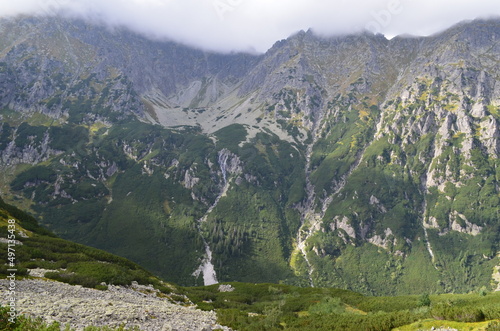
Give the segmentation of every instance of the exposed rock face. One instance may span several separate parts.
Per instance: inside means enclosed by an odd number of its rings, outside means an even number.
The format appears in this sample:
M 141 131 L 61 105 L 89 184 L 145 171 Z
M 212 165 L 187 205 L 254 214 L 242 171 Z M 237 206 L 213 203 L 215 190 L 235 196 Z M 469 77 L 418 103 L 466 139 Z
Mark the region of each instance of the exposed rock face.
M 332 231 L 334 231 L 338 229 L 341 229 L 345 231 L 345 232 L 350 238 L 355 239 L 356 237 L 355 229 L 350 225 L 349 219 L 345 216 L 340 220 L 340 216 L 336 216 L 334 220 L 334 222 L 330 223 L 330 227 Z
M 194 172 L 193 169 L 189 168 L 185 173 L 184 183 L 184 187 L 188 189 L 192 189 L 200 180 L 200 179 L 194 176 Z
M 392 230 L 389 228 L 387 228 L 384 233 L 383 237 L 379 235 L 376 235 L 371 238 L 368 239 L 368 243 L 369 242 L 379 247 L 387 249 L 389 246 L 389 244 L 393 246 L 397 244 L 397 239 L 394 238 Z
M 241 174 L 243 170 L 243 165 L 238 156 L 231 152 L 227 149 L 222 149 L 218 154 L 218 161 L 224 182 L 228 181 L 227 180 L 229 175 L 237 176 Z
M 459 212 L 454 211 L 449 215 L 450 221 L 450 228 L 451 230 L 469 234 L 475 236 L 476 236 L 481 233 L 482 227 L 475 224 L 473 224 L 467 220 L 467 219 L 464 215 L 457 213 Z
M 28 141 L 24 144 L 16 144 L 17 132 L 16 129 L 13 133 L 12 141 L 7 145 L 5 149 L 0 150 L 0 165 L 13 166 L 20 164 L 30 164 L 34 165 L 47 160 L 52 157 L 60 154 L 63 152 L 52 149 L 49 145 L 50 137 L 48 131 L 44 133 L 41 141 L 34 141 L 33 137 L 28 137 Z M 4 130 L 6 130 L 2 124 L 0 127 L 0 134 Z
M 496 266 L 495 266 L 493 271 L 492 278 L 493 281 L 495 285 L 496 283 L 496 288 L 493 289 L 496 291 L 500 291 L 500 265 Z M 500 252 L 499 254 L 496 255 L 500 255 Z
M 87 326 L 104 326 L 117 327 L 123 324 L 128 328 L 137 327 L 146 331 L 177 331 L 194 330 L 205 331 L 217 329 L 231 330 L 217 324 L 215 312 L 209 312 L 198 310 L 193 307 L 187 307 L 171 303 L 164 297 L 162 298 L 154 288 L 135 284 L 131 287 L 109 286 L 108 290 L 102 291 L 75 286 L 57 282 L 37 279 L 33 280 L 21 280 L 17 281 L 16 295 L 18 312 L 33 317 L 40 317 L 49 324 L 57 320 L 62 326 L 68 324 L 77 330 L 82 330 Z M 1 291 L 6 294 L 8 286 L 6 280 L 0 280 Z

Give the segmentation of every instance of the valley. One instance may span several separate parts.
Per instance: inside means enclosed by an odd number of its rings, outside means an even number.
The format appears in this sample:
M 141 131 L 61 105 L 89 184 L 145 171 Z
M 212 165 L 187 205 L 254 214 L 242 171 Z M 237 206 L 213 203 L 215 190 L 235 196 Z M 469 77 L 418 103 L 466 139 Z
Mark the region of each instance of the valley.
M 500 22 L 494 19 L 466 22 L 430 37 L 385 37 L 368 33 L 326 38 L 304 30 L 277 43 L 263 55 L 238 53 L 222 54 L 201 51 L 170 41 L 152 40 L 124 29 L 110 30 L 81 21 L 50 18 L 21 17 L 0 20 L 0 194 L 6 201 L 34 213 L 43 225 L 63 238 L 126 257 L 162 278 L 188 287 L 221 282 L 280 283 L 292 286 L 336 287 L 369 295 L 403 295 L 427 293 L 466 293 L 480 289 L 497 290 L 499 261 L 499 215 L 500 89 L 499 54 Z
M 194 287 L 183 287 L 163 281 L 131 261 L 100 250 L 61 239 L 39 225 L 33 217 L 0 199 L 0 253 L 9 257 L 9 263 L 0 265 L 0 288 L 2 292 L 0 311 L 0 327 L 5 330 L 22 331 L 88 330 L 115 331 L 182 329 L 180 330 L 315 330 L 319 329 L 340 330 L 357 330 L 361 328 L 373 330 L 414 330 L 438 328 L 494 331 L 500 325 L 499 292 L 490 292 L 485 288 L 467 294 L 415 295 L 384 297 L 367 296 L 343 289 L 293 286 L 281 284 L 233 282 Z M 7 239 L 15 236 L 15 257 L 8 255 L 13 244 Z M 12 318 L 12 307 L 19 314 Z M 17 274 L 12 278 L 12 264 Z

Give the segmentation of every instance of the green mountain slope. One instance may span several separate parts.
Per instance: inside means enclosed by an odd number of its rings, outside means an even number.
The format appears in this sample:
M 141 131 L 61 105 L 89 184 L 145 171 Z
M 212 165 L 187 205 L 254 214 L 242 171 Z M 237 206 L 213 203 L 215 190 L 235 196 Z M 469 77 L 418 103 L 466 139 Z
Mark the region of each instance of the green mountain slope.
M 371 294 L 400 294 L 430 292 L 467 292 L 483 287 L 496 290 L 500 280 L 498 204 L 500 196 L 498 178 L 500 84 L 498 66 L 500 24 L 497 20 L 465 22 L 437 35 L 423 38 L 397 37 L 391 40 L 369 34 L 326 38 L 304 31 L 277 43 L 263 56 L 206 53 L 169 42 L 152 41 L 127 31 L 111 31 L 79 21 L 19 18 L 2 21 L 0 44 L 0 160 L 2 193 L 8 201 L 31 209 L 50 230 L 67 239 L 104 249 L 137 262 L 156 274 L 184 285 L 200 285 L 219 281 L 284 282 L 297 285 L 334 286 Z
M 484 288 L 478 293 L 463 295 L 421 295 L 393 297 L 368 297 L 348 290 L 299 287 L 280 284 L 259 284 L 241 283 L 183 288 L 163 282 L 134 263 L 103 251 L 60 239 L 38 225 L 35 219 L 0 199 L 0 229 L 4 240 L 0 244 L 0 250 L 7 258 L 8 236 L 14 234 L 16 238 L 14 265 L 1 264 L 0 275 L 4 277 L 10 274 L 7 268 L 15 267 L 17 281 L 35 271 L 43 270 L 45 276 L 58 281 L 106 290 L 107 285 L 130 285 L 134 282 L 150 284 L 161 291 L 160 295 L 175 301 L 186 300 L 185 295 L 201 309 L 217 311 L 218 323 L 240 330 L 280 330 L 284 328 L 294 330 L 328 329 L 333 330 L 357 330 L 361 327 L 366 329 L 389 330 L 401 326 L 408 330 L 415 330 L 424 325 L 429 328 L 433 326 L 494 330 L 500 317 L 498 293 L 488 293 Z M 9 310 L 0 306 L 0 325 L 3 330 L 61 330 L 61 325 L 45 323 L 40 315 L 38 319 L 23 315 L 17 317 L 16 323 L 9 323 Z M 123 328 L 103 327 L 99 328 L 88 326 L 89 330 L 123 330 Z M 83 298 L 75 298 L 80 306 L 88 304 Z M 88 324 L 96 320 L 96 316 L 88 315 Z M 110 305 L 119 304 L 111 301 L 107 296 Z M 10 225 L 15 225 L 15 231 L 11 231 Z
M 29 276 L 31 270 L 43 270 L 45 277 L 66 283 L 104 290 L 108 286 L 101 283 L 117 285 L 130 285 L 133 281 L 146 285 L 152 284 L 166 293 L 171 293 L 175 289 L 170 285 L 165 283 L 138 265 L 124 258 L 116 256 L 101 250 L 81 245 L 59 238 L 39 225 L 34 218 L 0 199 L 0 228 L 2 241 L 0 245 L 0 250 L 5 259 L 0 268 L 0 274 L 5 277 L 11 274 L 10 269 L 15 269 L 16 278 Z

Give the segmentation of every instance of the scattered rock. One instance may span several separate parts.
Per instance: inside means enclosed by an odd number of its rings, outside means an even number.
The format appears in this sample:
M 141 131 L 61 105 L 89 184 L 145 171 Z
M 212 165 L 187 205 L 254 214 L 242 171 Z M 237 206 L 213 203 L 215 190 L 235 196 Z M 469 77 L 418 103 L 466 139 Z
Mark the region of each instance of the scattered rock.
M 136 283 L 128 287 L 108 285 L 108 290 L 102 291 L 57 282 L 38 279 L 17 280 L 16 296 L 18 312 L 27 316 L 40 317 L 47 322 L 57 321 L 63 326 L 68 324 L 74 329 L 79 331 L 90 325 L 116 327 L 124 324 L 126 328 L 138 327 L 142 330 L 152 331 L 175 330 L 232 330 L 216 323 L 216 315 L 214 311 L 204 311 L 171 303 L 168 299 L 157 296 L 157 291 L 151 286 L 143 286 Z M 2 298 L 2 305 L 6 305 L 8 299 L 6 295 L 8 286 L 8 280 L 0 280 L 0 291 L 5 294 Z
M 221 284 L 218 288 L 219 292 L 231 292 L 235 290 L 235 288 L 228 284 L 227 285 Z

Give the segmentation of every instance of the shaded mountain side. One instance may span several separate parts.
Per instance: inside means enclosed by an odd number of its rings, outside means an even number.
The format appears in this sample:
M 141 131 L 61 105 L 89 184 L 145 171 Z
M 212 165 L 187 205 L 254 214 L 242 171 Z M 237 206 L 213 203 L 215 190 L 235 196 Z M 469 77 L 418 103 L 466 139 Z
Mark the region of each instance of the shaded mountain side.
M 161 281 L 140 267 L 123 258 L 95 249 L 63 240 L 38 225 L 34 218 L 0 199 L 0 228 L 2 232 L 0 247 L 7 256 L 8 236 L 15 236 L 15 259 L 7 268 L 16 268 L 16 307 L 21 314 L 15 318 L 14 324 L 9 322 L 8 301 L 4 299 L 0 308 L 0 324 L 4 330 L 60 330 L 91 328 L 97 330 L 130 330 L 134 329 L 161 330 L 172 328 L 195 330 L 231 330 L 227 326 L 236 329 L 270 329 L 286 327 L 295 330 L 326 329 L 339 330 L 358 330 L 360 326 L 388 331 L 399 326 L 414 330 L 422 327 L 451 326 L 455 328 L 481 327 L 490 330 L 498 326 L 500 293 L 489 293 L 485 287 L 476 292 L 467 294 L 421 295 L 390 297 L 370 297 L 346 290 L 331 288 L 311 288 L 277 284 L 230 283 L 199 287 L 181 288 Z M 10 279 L 0 280 L 0 287 L 8 293 Z M 62 281 L 83 286 L 71 286 L 54 280 Z M 5 263 L 0 271 L 5 276 Z M 193 309 L 193 302 L 198 309 Z M 48 296 L 52 299 L 47 303 Z
M 7 199 L 29 207 L 49 229 L 66 238 L 101 248 L 131 259 L 167 279 L 184 284 L 203 284 L 202 271 L 214 270 L 217 281 L 284 282 L 298 285 L 335 286 L 372 294 L 470 291 L 483 286 L 496 290 L 500 279 L 498 206 L 500 197 L 498 164 L 500 111 L 499 56 L 500 21 L 492 19 L 463 23 L 430 37 L 398 37 L 388 40 L 380 35 L 364 34 L 326 38 L 304 31 L 278 42 L 264 55 L 206 53 L 167 41 L 153 41 L 125 30 L 110 30 L 79 21 L 36 18 L 16 18 L 0 23 L 0 99 L 1 111 L 0 142 L 1 190 Z
M 1 239 L 0 248 L 5 257 L 10 257 L 0 267 L 2 276 L 10 275 L 9 269 L 14 269 L 17 277 L 27 277 L 31 275 L 41 276 L 74 285 L 81 285 L 86 287 L 104 290 L 109 285 L 130 285 L 134 282 L 145 285 L 152 285 L 168 294 L 177 290 L 170 284 L 165 283 L 138 265 L 125 259 L 101 250 L 81 245 L 59 238 L 49 231 L 39 225 L 35 219 L 14 206 L 7 204 L 0 198 L 0 223 Z
M 163 281 L 139 266 L 125 259 L 100 250 L 60 239 L 37 223 L 35 219 L 22 211 L 0 199 L 0 250 L 6 258 L 0 267 L 0 278 L 7 278 L 0 281 L 0 285 L 4 293 L 14 293 L 16 311 L 20 314 L 13 319 L 9 309 L 9 295 L 2 297 L 0 312 L 2 329 L 7 330 L 59 330 L 61 325 L 66 330 L 84 329 L 92 327 L 97 330 L 130 330 L 138 328 L 152 330 L 162 330 L 166 328 L 194 329 L 213 328 L 230 330 L 217 324 L 215 311 L 206 312 L 195 309 L 182 288 Z M 15 274 L 14 287 L 12 287 L 12 269 Z M 51 298 L 48 305 L 47 297 Z

